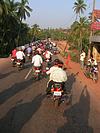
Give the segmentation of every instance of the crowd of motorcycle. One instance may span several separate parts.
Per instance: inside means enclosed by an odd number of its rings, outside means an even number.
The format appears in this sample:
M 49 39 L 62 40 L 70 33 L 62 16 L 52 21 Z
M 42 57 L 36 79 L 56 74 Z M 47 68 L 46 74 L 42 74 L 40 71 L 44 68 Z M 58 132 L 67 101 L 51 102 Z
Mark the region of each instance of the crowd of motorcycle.
M 25 62 L 30 61 L 32 61 L 32 57 L 37 53 L 34 52 L 38 51 L 39 55 L 41 55 L 41 56 L 44 62 L 45 59 L 48 63 L 49 62 L 51 61 L 51 56 L 54 54 L 60 53 L 59 52 L 57 48 L 55 43 L 53 42 L 39 41 L 35 41 L 37 42 L 33 42 L 29 44 L 27 44 L 23 46 L 18 47 L 16 48 L 11 51 L 11 57 L 12 65 L 13 67 L 17 66 L 19 71 L 21 67 L 22 69 L 23 67 L 25 63 Z M 50 57 L 50 59 L 45 57 L 45 53 L 48 51 L 50 52 L 48 53 Z M 22 58 L 21 56 L 22 54 Z
M 32 72 L 34 80 L 40 80 L 42 76 L 47 76 L 48 71 L 52 71 L 56 68 L 61 71 L 61 75 L 63 72 L 65 77 L 65 81 L 67 78 L 66 71 L 65 73 L 62 67 L 63 67 L 63 62 L 58 59 L 53 60 L 52 57 L 54 55 L 59 53 L 59 49 L 58 51 L 56 44 L 53 42 L 44 41 L 41 41 L 37 42 L 33 42 L 30 44 L 26 44 L 28 45 L 18 47 L 13 50 L 12 50 L 11 54 L 11 58 L 13 67 L 17 67 L 19 71 L 20 70 L 23 69 L 26 62 L 30 62 L 32 65 L 33 63 L 32 68 L 30 72 Z M 62 101 L 64 101 L 65 93 L 64 91 L 62 82 L 53 82 L 52 85 L 50 81 L 51 87 L 51 88 L 48 94 L 46 92 L 47 96 L 52 97 L 55 104 L 55 106 L 59 106 Z M 58 74 L 59 73 L 55 74 L 58 75 Z M 64 76 L 60 77 L 63 78 L 63 77 Z M 53 67 L 53 69 L 52 68 L 50 67 Z M 59 65 L 59 69 L 58 67 Z M 58 77 L 57 75 L 56 77 Z

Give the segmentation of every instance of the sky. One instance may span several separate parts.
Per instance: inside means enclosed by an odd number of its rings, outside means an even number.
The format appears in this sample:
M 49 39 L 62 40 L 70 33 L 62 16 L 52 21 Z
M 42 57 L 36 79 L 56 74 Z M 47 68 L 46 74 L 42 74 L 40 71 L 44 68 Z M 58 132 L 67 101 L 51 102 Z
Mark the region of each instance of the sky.
M 29 5 L 32 9 L 33 10 L 29 19 L 28 17 L 25 22 L 26 22 L 30 25 L 29 26 L 35 25 L 33 24 L 38 24 L 40 28 L 69 28 L 71 24 L 75 21 L 76 16 L 73 10 L 74 2 L 77 0 L 29 0 Z M 84 0 L 84 1 L 87 5 L 87 9 L 84 13 L 84 16 L 88 16 L 89 13 L 92 12 L 93 2 L 93 0 Z M 96 9 L 100 9 L 100 0 L 96 0 L 95 10 Z

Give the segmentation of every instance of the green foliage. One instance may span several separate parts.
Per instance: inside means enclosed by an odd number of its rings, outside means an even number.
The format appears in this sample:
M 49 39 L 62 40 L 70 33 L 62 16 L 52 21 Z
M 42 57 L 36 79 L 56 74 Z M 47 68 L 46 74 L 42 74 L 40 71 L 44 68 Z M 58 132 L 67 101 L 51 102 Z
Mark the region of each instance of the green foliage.
M 78 17 L 78 14 L 80 18 L 80 14 L 83 14 L 84 12 L 85 9 L 86 11 L 86 6 L 87 6 L 84 2 L 84 0 L 76 0 L 76 2 L 74 2 L 74 8 L 73 6 L 74 11 Z
M 78 62 L 78 57 L 77 53 L 73 52 L 70 53 L 71 57 L 71 60 L 75 62 Z
M 33 25 L 29 32 L 30 36 L 33 38 L 34 37 L 40 39 L 38 40 L 50 38 L 53 40 L 66 40 L 66 38 L 67 34 L 65 33 L 64 33 L 63 29 L 48 29 L 50 28 L 46 29 L 40 29 L 39 26 L 35 26 L 34 28 L 34 25 Z
M 13 0 L 2 0 L 0 3 L 0 55 L 5 55 L 9 53 L 10 53 L 11 50 L 15 47 L 19 45 L 22 45 L 26 43 L 30 38 L 29 34 L 28 36 L 29 27 L 21 21 L 22 19 L 26 19 L 26 16 L 29 16 L 29 12 L 31 11 L 29 7 L 27 6 L 28 2 L 27 0 L 23 0 L 20 2 L 16 2 Z M 21 12 L 22 8 L 21 8 L 22 6 L 23 4 L 23 9 L 25 9 L 21 15 Z
M 86 53 L 88 52 L 89 40 L 90 33 L 89 24 L 88 20 L 84 17 L 82 18 L 80 18 L 79 21 L 75 21 L 71 26 L 71 28 L 67 37 L 68 41 L 69 43 L 70 41 L 71 47 L 70 45 L 70 49 L 74 49 L 74 48 L 80 51 L 84 48 Z

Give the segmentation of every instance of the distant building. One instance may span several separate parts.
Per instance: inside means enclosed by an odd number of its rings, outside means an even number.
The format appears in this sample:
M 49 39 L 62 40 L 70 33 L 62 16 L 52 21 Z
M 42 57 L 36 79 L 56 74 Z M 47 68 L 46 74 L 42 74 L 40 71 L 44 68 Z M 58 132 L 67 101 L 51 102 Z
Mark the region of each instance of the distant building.
M 93 57 L 98 61 L 96 62 L 100 62 L 100 36 L 99 35 L 97 36 L 93 36 L 90 38 L 92 49 L 91 50 L 91 54 L 93 54 Z

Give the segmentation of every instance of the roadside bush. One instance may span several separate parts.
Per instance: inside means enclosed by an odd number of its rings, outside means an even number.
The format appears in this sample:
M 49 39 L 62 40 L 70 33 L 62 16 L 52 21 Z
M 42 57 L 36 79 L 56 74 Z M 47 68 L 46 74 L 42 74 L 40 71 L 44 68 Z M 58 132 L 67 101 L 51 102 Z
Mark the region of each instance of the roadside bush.
M 78 62 L 78 57 L 77 53 L 72 52 L 70 53 L 71 57 L 71 60 L 75 62 Z

